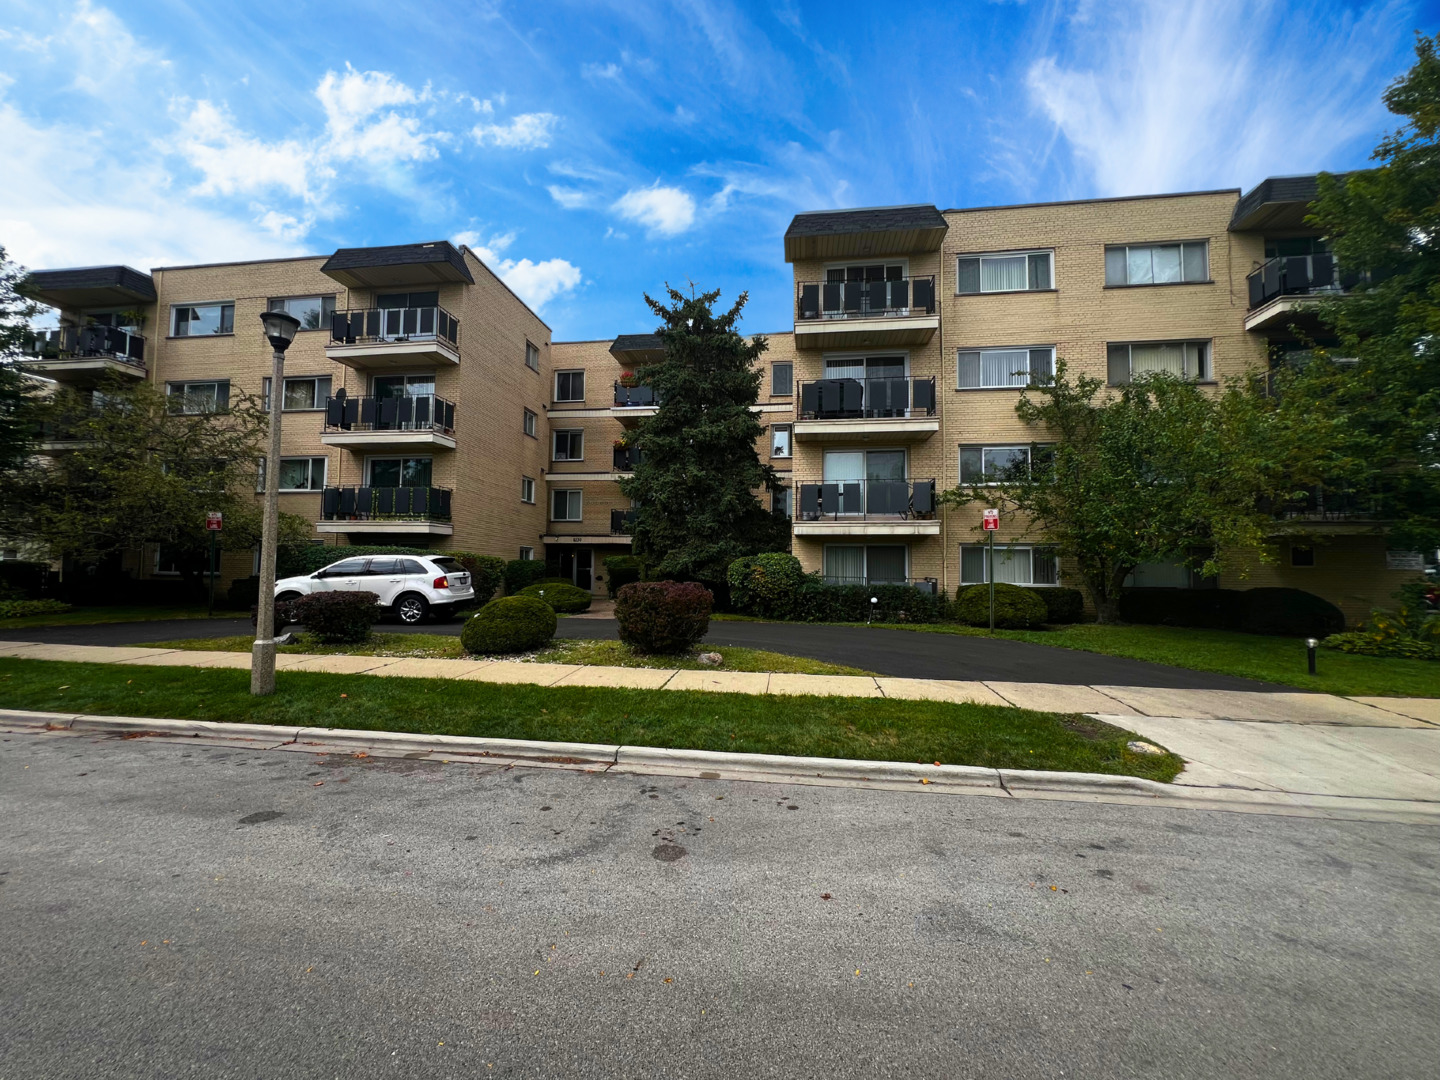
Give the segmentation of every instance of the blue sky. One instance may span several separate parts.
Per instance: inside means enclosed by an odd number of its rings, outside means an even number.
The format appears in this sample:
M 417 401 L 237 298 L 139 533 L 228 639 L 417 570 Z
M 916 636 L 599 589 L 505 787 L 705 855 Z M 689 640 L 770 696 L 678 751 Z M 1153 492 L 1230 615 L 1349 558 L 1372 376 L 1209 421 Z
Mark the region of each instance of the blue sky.
M 576 3 L 260 0 L 229 4 L 150 0 L 0 0 L 0 244 L 29 268 L 121 262 L 141 267 L 325 252 L 337 247 L 449 238 L 468 243 L 547 319 L 558 340 L 608 337 L 653 326 L 640 294 L 687 283 L 752 295 L 744 328 L 755 333 L 789 328 L 792 291 L 780 237 L 796 211 L 930 201 L 943 208 L 1252 185 L 1265 176 L 1361 166 L 1389 120 L 1379 100 L 1384 86 L 1411 64 L 1414 30 L 1437 31 L 1432 3 L 1256 0 L 890 3 L 742 3 L 672 0 Z

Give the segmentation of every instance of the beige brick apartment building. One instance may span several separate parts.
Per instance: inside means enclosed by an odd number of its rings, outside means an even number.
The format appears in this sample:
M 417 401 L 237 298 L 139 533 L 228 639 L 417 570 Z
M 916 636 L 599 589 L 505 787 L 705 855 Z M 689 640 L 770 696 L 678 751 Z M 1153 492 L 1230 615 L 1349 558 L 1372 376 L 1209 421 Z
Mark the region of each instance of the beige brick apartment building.
M 1319 237 L 1302 222 L 1315 179 L 1270 179 L 1242 197 L 1237 190 L 959 210 L 907 206 L 800 214 L 785 233 L 784 258 L 794 266 L 794 324 L 768 336 L 760 408 L 767 432 L 758 451 L 780 472 L 786 490 L 764 496 L 793 520 L 793 550 L 805 566 L 839 582 L 904 581 L 947 590 L 984 579 L 978 508 L 938 510 L 935 495 L 1025 453 L 1036 438 L 1013 413 L 1020 386 L 1064 359 L 1075 369 L 1119 384 L 1135 372 L 1163 369 L 1208 383 L 1265 368 L 1301 328 L 1311 333 L 1313 297 L 1345 285 Z M 552 344 L 549 329 L 467 248 L 438 243 L 341 250 L 327 257 L 155 269 L 148 275 L 123 267 L 41 271 L 32 278 L 39 297 L 61 310 L 62 330 L 42 342 L 30 370 L 83 387 L 107 370 L 152 379 L 186 407 L 207 407 L 235 392 L 267 393 L 285 409 L 282 508 L 314 520 L 317 542 L 416 544 L 549 559 L 554 570 L 588 588 L 603 580 L 603 557 L 628 550 L 628 502 L 617 485 L 634 460 L 623 439 L 656 405 L 625 377 L 659 347 L 651 335 Z M 1279 561 L 1222 587 L 1285 584 L 1327 596 L 1354 620 L 1413 575 L 1412 560 L 1387 553 L 1382 528 L 1352 507 L 1318 497 L 1289 513 L 1306 534 L 1281 543 Z M 1063 570 L 1037 537 L 1012 520 L 1002 525 L 996 579 L 1039 585 L 1059 583 Z M 269 356 L 256 318 L 267 305 L 284 305 L 306 326 L 287 355 L 285 388 L 268 391 Z M 1151 566 L 1137 572 L 1136 585 L 1202 586 L 1179 567 Z M 164 552 L 146 552 L 130 568 L 143 575 L 165 572 Z M 227 577 L 251 572 L 250 554 L 230 553 Z

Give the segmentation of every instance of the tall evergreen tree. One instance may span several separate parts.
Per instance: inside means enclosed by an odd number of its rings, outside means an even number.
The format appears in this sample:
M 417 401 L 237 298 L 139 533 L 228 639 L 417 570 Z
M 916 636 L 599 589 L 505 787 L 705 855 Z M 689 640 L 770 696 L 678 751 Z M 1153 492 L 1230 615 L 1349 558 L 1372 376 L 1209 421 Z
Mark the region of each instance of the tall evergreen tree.
M 756 361 L 769 346 L 763 336 L 747 341 L 736 328 L 748 296 L 742 292 L 733 307 L 719 316 L 711 311 L 720 291 L 695 294 L 688 295 L 669 288 L 669 307 L 646 295 L 646 302 L 662 323 L 656 331 L 664 346 L 664 359 L 638 368 L 637 381 L 654 389 L 659 407 L 628 441 L 642 453 L 633 476 L 621 481 L 621 490 L 639 504 L 634 534 L 636 552 L 648 559 L 653 574 L 722 586 L 729 563 L 739 557 L 787 547 L 789 526 L 764 507 L 755 493 L 777 486 L 775 470 L 761 462 L 754 446 L 765 430 L 756 413 L 761 377 Z
M 10 262 L 0 246 L 0 475 L 18 467 L 33 451 L 38 439 L 39 383 L 22 372 L 16 364 L 24 342 L 30 333 L 29 319 L 39 312 L 39 306 L 21 294 L 18 287 L 24 276 L 23 269 Z

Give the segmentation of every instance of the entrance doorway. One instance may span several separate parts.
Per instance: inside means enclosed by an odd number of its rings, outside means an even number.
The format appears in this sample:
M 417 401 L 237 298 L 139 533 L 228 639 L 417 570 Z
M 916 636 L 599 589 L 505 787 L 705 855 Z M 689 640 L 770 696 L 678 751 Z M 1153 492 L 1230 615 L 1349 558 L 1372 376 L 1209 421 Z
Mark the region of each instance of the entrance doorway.
M 576 586 L 588 591 L 592 589 L 593 579 L 593 550 L 587 547 L 582 548 L 552 548 L 547 554 L 547 577 L 566 579 Z

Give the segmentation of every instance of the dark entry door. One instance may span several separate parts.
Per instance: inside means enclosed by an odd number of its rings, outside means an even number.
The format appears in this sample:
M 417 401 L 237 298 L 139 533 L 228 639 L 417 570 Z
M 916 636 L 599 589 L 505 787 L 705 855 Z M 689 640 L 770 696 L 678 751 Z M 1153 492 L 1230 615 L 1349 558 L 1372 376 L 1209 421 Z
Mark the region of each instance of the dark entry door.
M 591 590 L 593 581 L 593 549 L 587 548 L 564 548 L 551 552 L 548 559 L 549 565 L 547 572 L 550 576 L 563 578 L 580 588 Z

